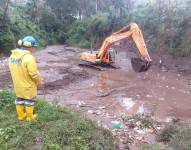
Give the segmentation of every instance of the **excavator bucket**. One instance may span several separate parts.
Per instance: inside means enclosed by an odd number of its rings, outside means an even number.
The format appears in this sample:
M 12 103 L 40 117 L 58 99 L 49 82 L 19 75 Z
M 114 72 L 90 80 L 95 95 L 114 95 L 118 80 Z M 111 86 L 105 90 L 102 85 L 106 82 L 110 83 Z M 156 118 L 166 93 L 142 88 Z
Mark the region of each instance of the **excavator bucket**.
M 150 68 L 151 64 L 150 63 L 146 63 L 146 62 L 139 58 L 131 58 L 131 62 L 133 70 L 136 72 L 144 72 L 148 70 Z

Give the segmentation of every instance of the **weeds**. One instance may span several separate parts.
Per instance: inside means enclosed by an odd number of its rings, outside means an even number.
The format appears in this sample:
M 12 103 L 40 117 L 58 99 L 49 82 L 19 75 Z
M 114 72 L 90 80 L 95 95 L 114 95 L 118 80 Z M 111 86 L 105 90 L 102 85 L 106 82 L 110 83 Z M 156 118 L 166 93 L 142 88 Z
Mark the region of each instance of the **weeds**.
M 177 132 L 175 132 L 170 141 L 169 145 L 175 150 L 191 150 L 191 127 L 188 125 L 181 125 L 177 127 Z
M 62 149 L 67 150 L 90 150 L 88 149 L 97 150 L 111 150 L 117 149 L 116 143 L 114 138 L 111 133 L 107 130 L 97 126 L 94 122 L 82 117 L 78 114 L 70 111 L 65 108 L 47 103 L 46 101 L 41 101 L 41 100 L 36 103 L 35 110 L 38 114 L 38 120 L 31 122 L 21 121 L 23 122 L 17 121 L 16 116 L 14 101 L 16 96 L 10 91 L 4 90 L 6 91 L 0 91 L 0 104 L 1 102 L 0 111 L 0 149 L 22 149 L 29 150 L 27 149 L 58 150 Z
M 167 126 L 162 130 L 161 131 L 157 137 L 157 141 L 165 143 L 171 142 L 170 141 L 175 133 L 177 132 L 177 130 L 175 126 L 176 125 L 169 125 Z
M 131 117 L 127 117 L 126 115 L 123 119 L 126 123 L 129 128 L 133 128 L 137 127 L 142 129 L 147 128 L 152 128 L 154 123 L 154 120 L 150 117 L 152 116 L 141 114 L 136 114 Z
M 165 145 L 161 144 L 144 144 L 143 146 L 142 144 L 141 150 L 174 150 L 170 148 L 167 148 Z
M 182 124 L 168 125 L 161 131 L 157 137 L 157 140 L 160 142 L 162 142 L 167 145 L 171 147 L 171 149 L 176 150 L 190 150 L 191 148 L 191 127 L 190 125 L 181 123 Z

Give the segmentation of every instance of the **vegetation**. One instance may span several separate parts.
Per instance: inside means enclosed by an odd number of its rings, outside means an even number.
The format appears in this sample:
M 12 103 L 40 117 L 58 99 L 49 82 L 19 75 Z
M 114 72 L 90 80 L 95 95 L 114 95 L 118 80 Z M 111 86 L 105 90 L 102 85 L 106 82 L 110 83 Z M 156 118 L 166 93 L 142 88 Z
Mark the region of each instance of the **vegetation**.
M 141 114 L 136 114 L 130 117 L 127 116 L 123 117 L 123 119 L 128 127 L 130 128 L 134 128 L 137 127 L 141 129 L 148 128 L 153 128 L 153 124 L 157 121 L 153 121 L 155 120 L 149 115 Z
M 169 148 L 168 148 L 162 144 L 143 144 L 141 148 L 141 150 L 173 150 Z
M 163 51 L 179 56 L 189 56 L 191 53 L 191 12 L 190 14 L 191 6 L 191 0 L 171 0 L 167 1 L 155 0 L 147 0 L 139 2 L 135 0 L 120 0 L 116 1 L 110 0 L 82 0 L 78 1 L 74 0 L 58 0 L 54 1 L 50 0 L 27 0 L 27 3 L 22 3 L 16 0 L 14 4 L 11 0 L 0 0 L 0 52 L 9 50 L 15 47 L 15 44 L 18 39 L 30 34 L 37 38 L 42 46 L 49 44 L 62 43 L 66 43 L 74 46 L 99 48 L 103 39 L 114 31 L 130 22 L 137 22 L 143 31 L 148 46 L 150 50 Z
M 177 150 L 190 150 L 191 148 L 191 129 L 190 125 L 181 123 L 177 124 L 172 124 L 168 125 L 159 133 L 157 137 L 157 141 L 161 143 L 159 144 L 146 144 L 142 145 L 142 150 Z
M 88 149 L 97 150 L 111 150 L 117 149 L 116 146 L 115 140 L 110 132 L 107 130 L 97 126 L 95 123 L 83 117 L 76 113 L 71 112 L 65 108 L 55 105 L 48 104 L 46 101 L 38 101 L 35 107 L 38 114 L 38 120 L 33 122 L 24 122 L 17 121 L 14 102 L 15 96 L 12 92 L 5 90 L 0 91 L 0 143 L 0 149 L 26 149 L 24 150 L 33 149 L 43 149 L 58 150 L 62 149 L 69 150 L 90 150 Z

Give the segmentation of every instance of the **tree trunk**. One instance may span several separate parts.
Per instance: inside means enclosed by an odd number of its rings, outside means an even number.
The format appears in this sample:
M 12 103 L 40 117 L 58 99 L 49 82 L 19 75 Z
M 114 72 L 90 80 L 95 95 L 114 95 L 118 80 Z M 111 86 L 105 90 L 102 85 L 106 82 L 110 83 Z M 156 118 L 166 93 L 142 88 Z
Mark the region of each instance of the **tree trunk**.
M 98 0 L 96 0 L 96 14 L 98 10 Z
M 9 4 L 9 0 L 5 0 L 4 2 L 3 15 L 3 19 L 4 21 L 7 15 L 8 8 Z

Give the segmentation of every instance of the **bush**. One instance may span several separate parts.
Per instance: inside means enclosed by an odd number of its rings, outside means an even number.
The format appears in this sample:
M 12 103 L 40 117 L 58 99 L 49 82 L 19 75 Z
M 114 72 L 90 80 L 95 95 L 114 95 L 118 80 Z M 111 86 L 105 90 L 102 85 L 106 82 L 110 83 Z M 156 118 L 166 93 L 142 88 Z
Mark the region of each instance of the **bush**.
M 174 125 L 169 125 L 167 126 L 161 131 L 157 137 L 157 141 L 161 142 L 166 143 L 170 142 L 173 136 L 177 131 L 176 126 Z
M 19 38 L 24 38 L 26 36 L 30 35 L 36 38 L 40 46 L 46 46 L 48 44 L 48 40 L 47 42 L 46 37 L 48 37 L 47 33 L 44 31 L 39 29 L 41 28 L 33 22 L 29 20 L 28 19 L 28 18 L 20 16 L 18 13 L 15 17 L 16 18 L 12 18 L 11 23 L 12 23 L 11 30 L 13 34 L 14 32 L 14 36 L 18 39 L 16 40 L 19 40 Z
M 9 32 L 0 32 L 0 52 L 3 52 L 1 51 L 8 53 L 8 51 L 14 48 L 15 46 L 15 41 L 16 41 L 14 36 L 12 32 L 8 31 Z
M 67 42 L 68 44 L 73 46 L 77 46 L 81 45 L 82 47 L 86 46 L 89 47 L 90 45 L 87 41 L 85 38 L 85 36 L 84 36 L 87 30 L 88 30 L 88 26 L 86 21 L 77 21 L 73 23 L 70 30 L 68 31 L 67 36 L 68 37 Z M 83 41 L 85 41 L 88 43 L 84 44 L 83 44 Z
M 179 21 L 180 26 L 175 27 L 179 29 L 173 34 L 175 34 L 174 37 L 168 38 L 167 37 L 165 42 L 169 52 L 174 55 L 177 56 L 183 56 L 183 57 L 187 56 L 191 56 L 191 19 L 189 20 L 187 20 L 183 25 L 181 21 Z
M 190 150 L 191 148 L 191 127 L 187 125 L 182 125 L 177 127 L 177 131 L 173 136 L 171 139 L 170 143 L 168 144 L 175 150 Z
M 78 20 L 74 22 L 70 28 L 69 32 L 67 34 L 67 38 L 68 36 L 67 42 L 69 45 L 82 47 L 89 48 L 90 48 L 92 42 L 92 44 L 93 48 L 97 48 L 96 49 L 100 47 L 105 37 L 108 36 L 120 26 L 119 18 L 117 21 L 117 18 L 106 13 L 97 13 L 97 14 L 89 18 L 85 18 L 84 20 Z
M 15 39 L 13 34 L 10 30 L 10 22 L 9 18 L 3 18 L 3 15 L 0 8 L 0 53 L 3 52 L 8 52 L 8 50 L 10 50 L 15 47 Z
M 174 150 L 190 150 L 191 148 L 191 127 L 189 125 L 185 124 L 178 124 L 174 125 L 168 125 L 161 131 L 157 137 L 157 140 L 160 142 L 162 142 L 168 145 Z
M 34 12 L 34 8 L 33 7 L 32 9 L 30 5 L 24 6 L 19 6 L 15 5 L 15 6 L 11 8 L 10 14 L 4 20 L 2 10 L 0 8 L 0 53 L 3 52 L 7 52 L 17 46 L 16 44 L 18 40 L 26 36 L 30 35 L 36 38 L 40 46 L 45 46 L 49 44 L 64 43 L 66 39 L 66 35 L 64 26 L 61 21 L 57 19 L 57 17 L 52 11 L 49 7 L 46 6 L 38 8 L 38 12 Z M 37 16 L 34 18 L 33 14 Z M 81 43 L 80 45 L 85 45 Z
M 12 106 L 13 106 L 14 102 L 16 98 L 14 94 L 15 93 L 13 93 L 9 90 L 3 90 L 5 91 L 0 90 L 0 108 L 4 107 L 8 108 Z

